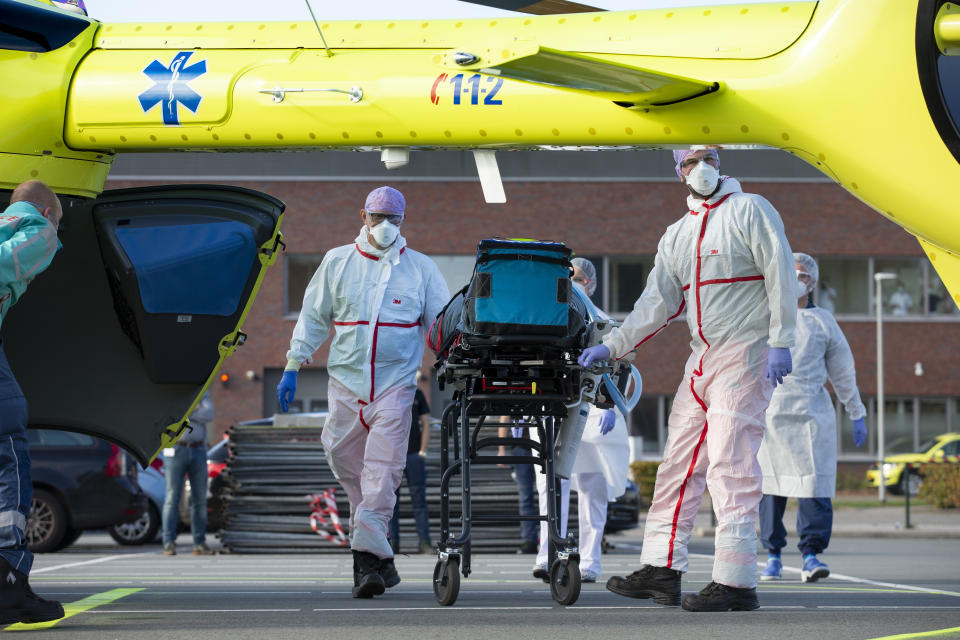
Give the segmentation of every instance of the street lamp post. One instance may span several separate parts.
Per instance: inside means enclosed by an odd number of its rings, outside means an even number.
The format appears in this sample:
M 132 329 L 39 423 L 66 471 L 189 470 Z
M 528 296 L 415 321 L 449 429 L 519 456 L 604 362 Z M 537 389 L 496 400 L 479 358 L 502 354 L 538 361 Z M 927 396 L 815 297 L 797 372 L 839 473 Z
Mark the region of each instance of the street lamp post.
M 886 495 L 885 488 L 884 460 L 885 454 L 884 417 L 884 403 L 883 344 L 882 304 L 882 281 L 897 279 L 897 274 L 886 272 L 879 272 L 874 274 L 876 285 L 875 305 L 876 313 L 877 357 L 877 409 L 878 461 L 878 498 L 881 503 L 885 502 Z

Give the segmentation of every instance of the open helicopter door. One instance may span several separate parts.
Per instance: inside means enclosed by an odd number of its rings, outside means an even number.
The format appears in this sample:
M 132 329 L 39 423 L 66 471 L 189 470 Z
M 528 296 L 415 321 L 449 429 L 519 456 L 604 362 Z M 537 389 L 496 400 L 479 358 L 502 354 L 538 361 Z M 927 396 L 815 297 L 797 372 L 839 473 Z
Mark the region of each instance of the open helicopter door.
M 60 235 L 63 247 L 49 268 L 34 281 L 21 301 L 12 309 L 3 325 L 4 348 L 30 406 L 30 424 L 89 433 L 123 446 L 144 464 L 181 435 L 187 418 L 220 365 L 246 337 L 240 330 L 267 267 L 275 261 L 282 240 L 278 230 L 285 204 L 270 196 L 251 190 L 225 186 L 187 185 L 148 187 L 107 191 L 95 200 L 65 200 Z

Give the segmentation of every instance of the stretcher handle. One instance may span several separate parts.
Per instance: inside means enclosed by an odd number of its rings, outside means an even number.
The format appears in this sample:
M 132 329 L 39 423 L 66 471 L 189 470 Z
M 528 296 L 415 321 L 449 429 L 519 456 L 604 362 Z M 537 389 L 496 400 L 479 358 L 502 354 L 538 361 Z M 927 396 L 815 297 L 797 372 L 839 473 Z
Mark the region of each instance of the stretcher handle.
M 630 375 L 634 382 L 634 390 L 629 398 L 624 398 L 609 374 L 603 374 L 602 379 L 608 394 L 623 416 L 626 418 L 639 401 L 642 391 L 642 379 L 639 372 L 634 365 L 630 364 Z

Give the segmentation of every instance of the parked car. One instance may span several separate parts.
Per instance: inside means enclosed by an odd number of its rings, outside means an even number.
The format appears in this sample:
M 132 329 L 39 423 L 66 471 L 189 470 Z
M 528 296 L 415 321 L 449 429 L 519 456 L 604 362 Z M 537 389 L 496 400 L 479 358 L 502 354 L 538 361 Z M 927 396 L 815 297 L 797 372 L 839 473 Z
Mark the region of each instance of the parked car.
M 136 545 L 152 542 L 156 537 L 162 526 L 162 512 L 165 495 L 166 482 L 163 473 L 163 459 L 161 454 L 156 458 L 144 469 L 138 469 L 138 483 L 145 494 L 147 499 L 139 517 L 130 522 L 116 524 L 108 528 L 109 535 L 121 545 Z
M 28 428 L 27 435 L 32 465 L 33 498 L 25 532 L 30 550 L 38 553 L 56 551 L 72 544 L 85 529 L 100 529 L 135 520 L 145 507 L 146 498 L 138 486 L 136 466 L 133 458 L 113 444 L 85 434 L 50 429 Z
M 918 469 L 914 468 L 905 474 L 907 464 L 917 465 L 932 462 L 960 464 L 960 433 L 953 432 L 939 435 L 922 445 L 918 452 L 902 453 L 885 456 L 883 466 L 884 484 L 892 494 L 901 495 L 908 489 L 911 495 L 916 495 L 922 482 L 922 477 Z M 880 475 L 876 463 L 866 473 L 868 486 L 878 487 Z M 890 443 L 889 451 L 895 451 L 909 445 L 911 438 Z

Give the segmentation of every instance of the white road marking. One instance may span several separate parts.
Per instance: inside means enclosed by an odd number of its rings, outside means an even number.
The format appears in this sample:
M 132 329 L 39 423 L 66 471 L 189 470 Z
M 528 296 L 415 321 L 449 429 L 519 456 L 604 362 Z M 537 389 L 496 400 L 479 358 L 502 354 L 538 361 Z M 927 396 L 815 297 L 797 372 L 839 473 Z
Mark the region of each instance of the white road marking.
M 143 553 L 125 554 L 118 554 L 85 561 L 70 563 L 37 569 L 31 570 L 31 575 L 54 571 L 62 569 L 94 564 L 111 561 L 119 559 L 146 555 L 150 555 L 154 552 L 141 552 Z
M 139 610 L 123 609 L 114 609 L 106 610 L 98 609 L 81 612 L 87 614 L 151 614 L 156 613 L 160 614 L 171 613 L 253 613 L 276 612 L 299 612 L 303 609 L 295 608 L 275 609 L 143 609 Z

